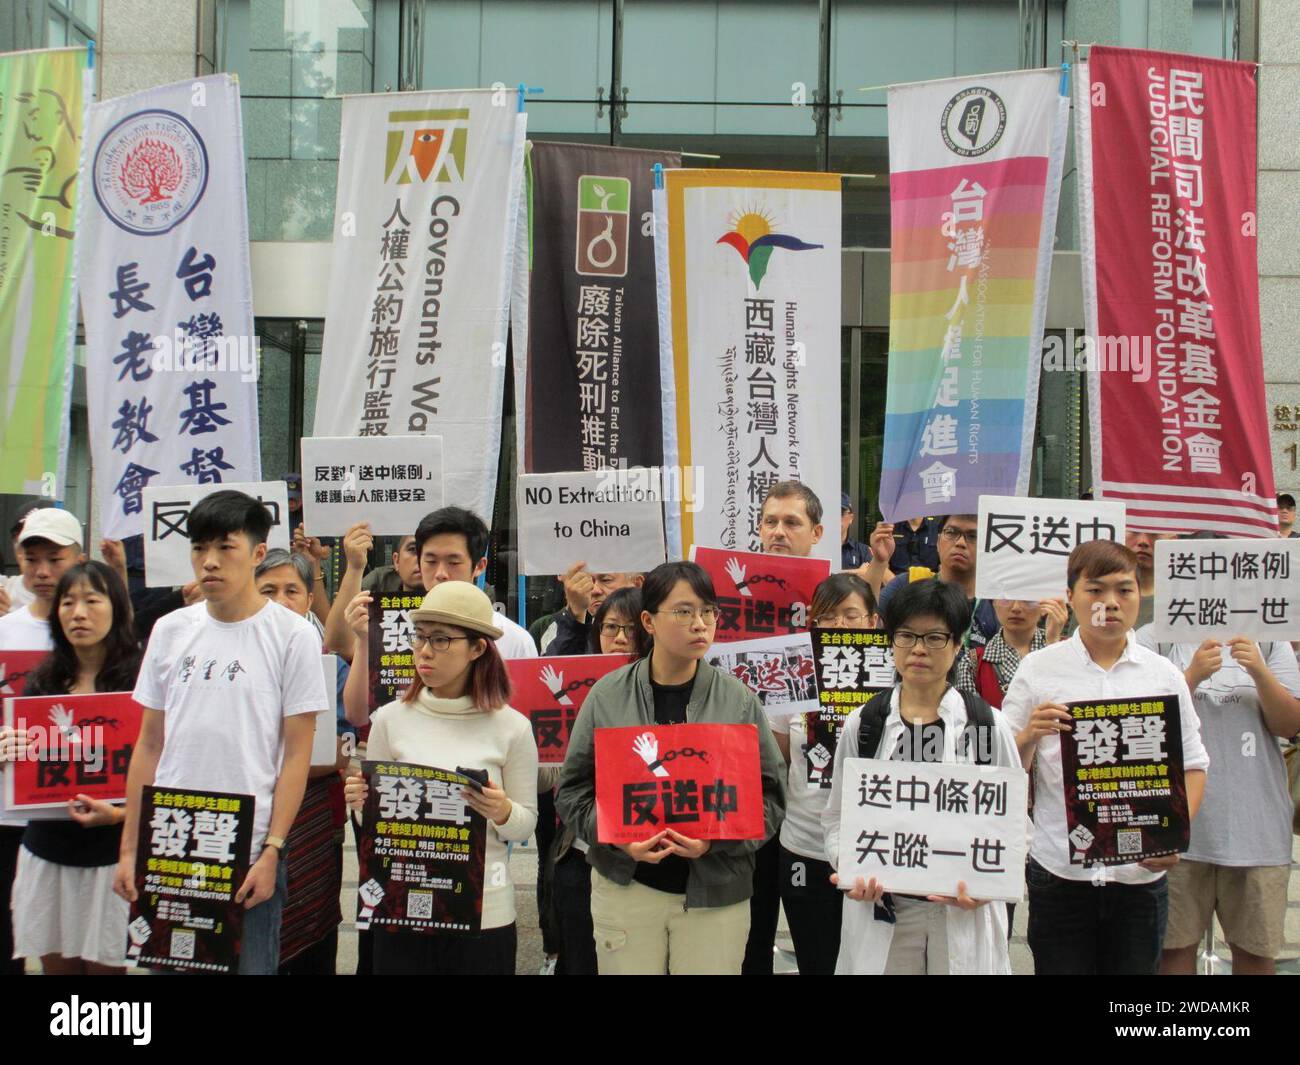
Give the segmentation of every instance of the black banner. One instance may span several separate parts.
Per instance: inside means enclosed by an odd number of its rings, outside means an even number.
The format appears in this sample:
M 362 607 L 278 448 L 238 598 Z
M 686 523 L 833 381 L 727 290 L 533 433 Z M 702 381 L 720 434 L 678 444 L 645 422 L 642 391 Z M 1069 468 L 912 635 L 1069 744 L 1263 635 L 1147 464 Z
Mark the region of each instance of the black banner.
M 376 588 L 369 605 L 368 650 L 368 680 L 369 710 L 371 714 L 387 703 L 400 699 L 415 677 L 414 656 L 410 641 L 412 626 L 409 615 L 411 610 L 420 607 L 423 596 L 381 595 Z
M 832 767 L 840 733 L 847 718 L 855 708 L 864 704 L 880 691 L 893 687 L 895 668 L 889 639 L 883 629 L 826 629 L 813 627 L 811 632 L 819 706 L 818 712 L 806 714 L 808 786 L 828 790 L 832 785 Z M 860 752 L 860 757 L 872 757 L 874 752 Z
M 369 790 L 364 805 L 360 853 L 358 930 L 379 927 L 397 931 L 475 933 L 481 929 L 486 847 L 486 819 L 464 803 L 460 790 L 473 784 L 462 774 L 426 766 L 389 762 L 363 761 L 361 769 Z
M 516 373 L 522 427 L 520 471 L 546 473 L 662 465 L 659 341 L 651 206 L 654 164 L 679 168 L 679 154 L 537 141 L 529 143 L 530 260 L 527 320 L 528 355 Z
M 1073 719 L 1071 731 L 1060 734 L 1064 789 L 1071 864 L 1125 864 L 1187 850 L 1190 838 L 1190 822 L 1185 784 L 1179 703 L 1176 695 L 1066 703 Z
M 143 787 L 136 860 L 136 901 L 131 904 L 127 952 L 128 961 L 153 968 L 227 974 L 238 972 L 244 907 L 234 900 L 249 871 L 255 802 L 253 796 L 147 786 Z

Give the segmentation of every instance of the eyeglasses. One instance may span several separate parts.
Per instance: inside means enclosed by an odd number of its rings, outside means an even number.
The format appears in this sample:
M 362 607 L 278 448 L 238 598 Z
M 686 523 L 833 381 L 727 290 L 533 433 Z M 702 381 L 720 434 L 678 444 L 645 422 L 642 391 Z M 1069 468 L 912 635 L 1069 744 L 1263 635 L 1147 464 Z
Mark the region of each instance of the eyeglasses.
M 919 634 L 906 630 L 899 630 L 894 635 L 892 640 L 893 646 L 904 649 L 911 648 L 920 640 L 928 650 L 938 650 L 947 646 L 954 640 L 951 633 L 934 631 L 923 634 Z
M 427 644 L 436 652 L 445 652 L 454 640 L 470 640 L 469 636 L 448 636 L 441 634 L 427 634 L 416 630 L 411 633 L 410 642 L 413 650 L 419 651 Z
M 941 535 L 952 544 L 964 540 L 972 546 L 978 545 L 978 530 L 972 530 L 964 531 L 955 527 L 947 526 L 942 530 Z
M 854 626 L 860 624 L 870 616 L 865 613 L 853 610 L 840 613 L 825 614 L 813 619 L 813 625 L 817 627 L 833 627 L 839 625 L 845 625 Z
M 611 622 L 603 622 L 599 633 L 603 636 L 612 639 L 617 637 L 621 634 L 625 635 L 629 640 L 633 638 L 635 634 L 637 625 L 633 624 L 628 624 L 622 625 Z
M 697 615 L 704 625 L 709 626 L 713 625 L 718 617 L 718 609 L 711 605 L 706 605 L 698 610 L 682 607 L 669 610 L 660 610 L 655 613 L 668 613 L 679 626 L 689 626 Z

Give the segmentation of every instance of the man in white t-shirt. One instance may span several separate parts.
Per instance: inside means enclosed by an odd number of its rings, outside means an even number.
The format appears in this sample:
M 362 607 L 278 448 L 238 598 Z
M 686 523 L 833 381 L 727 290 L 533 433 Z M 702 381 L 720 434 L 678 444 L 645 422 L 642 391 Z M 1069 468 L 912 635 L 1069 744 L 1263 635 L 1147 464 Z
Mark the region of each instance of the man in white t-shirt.
M 66 571 L 87 558 L 82 551 L 82 529 L 79 520 L 66 509 L 44 508 L 30 511 L 19 534 L 16 550 L 24 584 L 34 594 L 31 601 L 0 618 L 0 650 L 50 650 L 53 646 L 48 619 L 54 607 L 54 594 L 60 580 Z
M 1178 702 L 1188 814 L 1194 819 L 1202 799 L 1209 760 L 1200 736 L 1199 721 L 1183 674 L 1172 663 L 1138 644 L 1132 629 L 1140 607 L 1138 559 L 1131 549 L 1110 541 L 1094 541 L 1077 546 L 1068 559 L 1069 601 L 1079 627 L 1072 637 L 1026 655 L 1005 695 L 1002 711 L 1016 732 L 1022 760 L 1035 777 L 1033 835 L 1027 872 L 1029 911 L 1028 936 L 1037 974 L 1106 975 L 1155 975 L 1159 963 L 1168 914 L 1167 871 L 1180 860 L 1176 854 L 1115 866 L 1072 864 L 1066 814 L 1060 733 L 1070 731 L 1071 715 L 1064 704 L 1081 701 L 1174 695 Z
M 482 519 L 469 510 L 449 506 L 429 513 L 421 521 L 415 533 L 415 547 L 420 560 L 421 581 L 428 591 L 447 581 L 474 582 L 486 569 L 489 531 Z M 348 722 L 359 727 L 369 723 L 368 689 L 368 639 L 356 634 L 351 669 L 344 693 Z M 527 630 L 497 611 L 494 624 L 504 633 L 495 643 L 502 659 L 538 658 L 537 647 Z M 370 600 L 370 594 L 362 591 L 348 604 L 346 617 L 350 628 L 358 621 L 357 611 L 364 613 Z
M 114 890 L 129 901 L 136 899 L 135 866 L 142 788 L 147 785 L 251 795 L 255 799 L 250 871 L 234 897 L 246 909 L 240 954 L 240 974 L 274 974 L 278 968 L 280 919 L 287 892 L 287 870 L 283 849 L 305 790 L 317 713 L 332 706 L 320 669 L 320 637 L 306 620 L 260 594 L 255 583 L 255 567 L 264 558 L 271 517 L 265 506 L 243 493 L 226 489 L 205 497 L 188 514 L 191 561 L 204 601 L 164 616 L 153 629 L 133 696 L 145 710 L 129 773 L 127 807 Z

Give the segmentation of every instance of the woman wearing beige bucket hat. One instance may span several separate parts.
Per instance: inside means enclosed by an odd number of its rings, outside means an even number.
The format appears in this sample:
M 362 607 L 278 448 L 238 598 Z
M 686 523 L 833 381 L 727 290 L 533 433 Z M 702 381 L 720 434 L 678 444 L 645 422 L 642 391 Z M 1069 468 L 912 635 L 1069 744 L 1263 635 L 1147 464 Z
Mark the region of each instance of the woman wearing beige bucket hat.
M 464 790 L 465 801 L 488 821 L 481 932 L 476 935 L 384 931 L 374 936 L 374 973 L 379 974 L 448 974 L 511 975 L 515 972 L 516 937 L 514 891 L 508 872 L 506 843 L 527 841 L 537 821 L 537 751 L 529 719 L 508 706 L 510 681 L 494 642 L 501 636 L 489 598 L 473 584 L 450 580 L 437 586 L 410 615 L 416 677 L 402 699 L 383 706 L 372 715 L 367 758 L 448 768 L 486 769 L 490 782 L 479 792 Z M 344 794 L 354 810 L 362 807 L 368 789 L 361 775 L 348 778 Z

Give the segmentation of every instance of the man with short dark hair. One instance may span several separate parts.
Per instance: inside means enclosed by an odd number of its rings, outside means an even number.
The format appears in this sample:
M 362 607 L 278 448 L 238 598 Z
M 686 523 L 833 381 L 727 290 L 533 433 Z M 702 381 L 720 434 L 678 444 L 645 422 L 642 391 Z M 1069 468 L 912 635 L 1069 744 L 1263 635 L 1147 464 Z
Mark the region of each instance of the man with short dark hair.
M 281 914 L 287 895 L 287 868 L 282 850 L 304 794 L 317 713 L 332 706 L 322 675 L 319 638 L 308 621 L 258 592 L 255 569 L 266 556 L 271 517 L 265 505 L 238 490 L 220 490 L 198 501 L 187 518 L 192 564 L 204 601 L 160 618 L 151 635 L 133 697 L 143 708 L 140 731 L 129 768 L 126 812 L 114 890 L 127 901 L 136 899 L 135 869 L 142 790 L 145 785 L 252 795 L 255 801 L 250 870 L 233 898 L 245 908 L 239 967 L 241 974 L 274 974 L 278 966 Z
M 20 562 L 20 572 L 15 575 L 0 578 L 0 617 L 31 603 L 35 596 L 22 572 Z M 23 524 L 29 514 L 38 509 L 53 507 L 53 501 L 46 499 L 39 499 L 29 502 L 20 507 L 16 514 L 14 523 L 10 531 L 15 560 L 18 561 L 18 543 Z
M 82 550 L 82 529 L 79 520 L 67 510 L 56 508 L 34 510 L 28 514 L 18 535 L 16 550 L 24 583 L 33 594 L 32 601 L 0 618 L 0 650 L 51 650 L 53 646 L 49 618 L 55 608 L 54 594 L 63 573 L 87 558 Z
M 1089 867 L 1071 862 L 1066 813 L 1060 733 L 1071 731 L 1070 702 L 1172 695 L 1177 697 L 1188 813 L 1193 819 L 1201 802 L 1209 762 L 1192 699 L 1182 672 L 1169 661 L 1137 643 L 1133 631 L 1140 600 L 1136 556 L 1132 550 L 1109 540 L 1085 542 L 1074 549 L 1068 560 L 1069 601 L 1079 627 L 1072 637 L 1026 655 L 1008 689 L 1001 709 L 1016 732 L 1022 760 L 1035 780 L 1032 839 L 1028 869 L 1029 941 L 1037 973 L 1083 975 L 1154 975 L 1160 959 L 1168 912 L 1166 872 L 1180 860 L 1177 854 L 1127 864 Z
M 1276 498 L 1279 515 L 1279 536 L 1283 538 L 1300 538 L 1300 533 L 1296 532 L 1294 528 L 1296 519 L 1296 499 L 1291 493 L 1280 493 Z
M 822 505 L 816 494 L 807 486 L 797 481 L 787 480 L 773 485 L 762 503 L 758 529 L 762 553 L 809 557 L 822 536 Z

